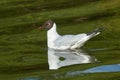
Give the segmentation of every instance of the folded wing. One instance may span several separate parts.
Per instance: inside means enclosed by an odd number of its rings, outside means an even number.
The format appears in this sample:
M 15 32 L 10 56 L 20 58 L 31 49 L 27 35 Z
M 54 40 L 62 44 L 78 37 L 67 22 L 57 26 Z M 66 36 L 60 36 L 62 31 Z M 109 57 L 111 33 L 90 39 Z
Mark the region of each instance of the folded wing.
M 87 35 L 83 33 L 84 34 L 72 35 L 65 35 L 60 37 L 54 41 L 54 43 L 56 47 L 65 46 L 72 46 L 73 45 L 81 39 L 85 37 L 87 37 Z

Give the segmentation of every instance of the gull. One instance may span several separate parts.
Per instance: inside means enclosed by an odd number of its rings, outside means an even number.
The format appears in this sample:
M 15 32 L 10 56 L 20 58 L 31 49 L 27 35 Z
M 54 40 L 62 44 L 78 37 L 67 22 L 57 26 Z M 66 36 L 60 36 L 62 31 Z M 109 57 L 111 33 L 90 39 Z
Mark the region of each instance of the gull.
M 74 35 L 69 34 L 67 35 L 59 35 L 57 31 L 57 27 L 55 22 L 51 20 L 47 20 L 49 21 L 46 21 L 43 25 L 39 27 L 40 31 L 42 29 L 46 29 L 47 31 L 47 44 L 48 48 L 59 50 L 64 50 L 68 49 L 73 50 L 81 48 L 85 43 L 87 41 L 93 37 L 101 33 L 102 29 L 103 28 L 97 28 L 94 30 L 88 33 L 82 33 Z

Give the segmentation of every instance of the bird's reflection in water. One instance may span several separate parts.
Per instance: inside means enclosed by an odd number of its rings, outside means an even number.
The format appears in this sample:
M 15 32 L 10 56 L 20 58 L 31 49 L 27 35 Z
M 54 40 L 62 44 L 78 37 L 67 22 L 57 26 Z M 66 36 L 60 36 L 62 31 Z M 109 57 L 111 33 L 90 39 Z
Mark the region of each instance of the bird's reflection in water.
M 49 69 L 57 69 L 61 67 L 66 66 L 77 64 L 92 63 L 96 61 L 96 58 L 92 56 L 89 55 L 81 49 L 71 50 L 60 50 L 48 49 L 48 57 Z

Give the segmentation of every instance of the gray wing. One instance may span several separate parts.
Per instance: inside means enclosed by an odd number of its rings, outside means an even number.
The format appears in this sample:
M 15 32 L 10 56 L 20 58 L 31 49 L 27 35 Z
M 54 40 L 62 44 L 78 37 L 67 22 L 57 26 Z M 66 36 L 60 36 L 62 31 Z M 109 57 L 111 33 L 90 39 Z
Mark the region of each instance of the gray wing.
M 87 36 L 86 34 L 80 34 L 76 35 L 65 35 L 60 37 L 54 41 L 56 47 L 57 46 L 70 46 L 74 44 L 80 40 L 81 39 Z

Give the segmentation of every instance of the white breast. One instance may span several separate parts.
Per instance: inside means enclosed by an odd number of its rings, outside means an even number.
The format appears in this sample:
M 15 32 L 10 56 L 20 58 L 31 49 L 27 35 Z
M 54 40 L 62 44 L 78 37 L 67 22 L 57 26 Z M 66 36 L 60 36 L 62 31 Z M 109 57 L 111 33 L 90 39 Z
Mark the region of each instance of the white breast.
M 57 33 L 56 28 L 56 24 L 54 23 L 52 28 L 51 29 L 47 31 L 47 43 L 49 48 L 53 48 L 54 46 L 54 41 L 61 36 Z

